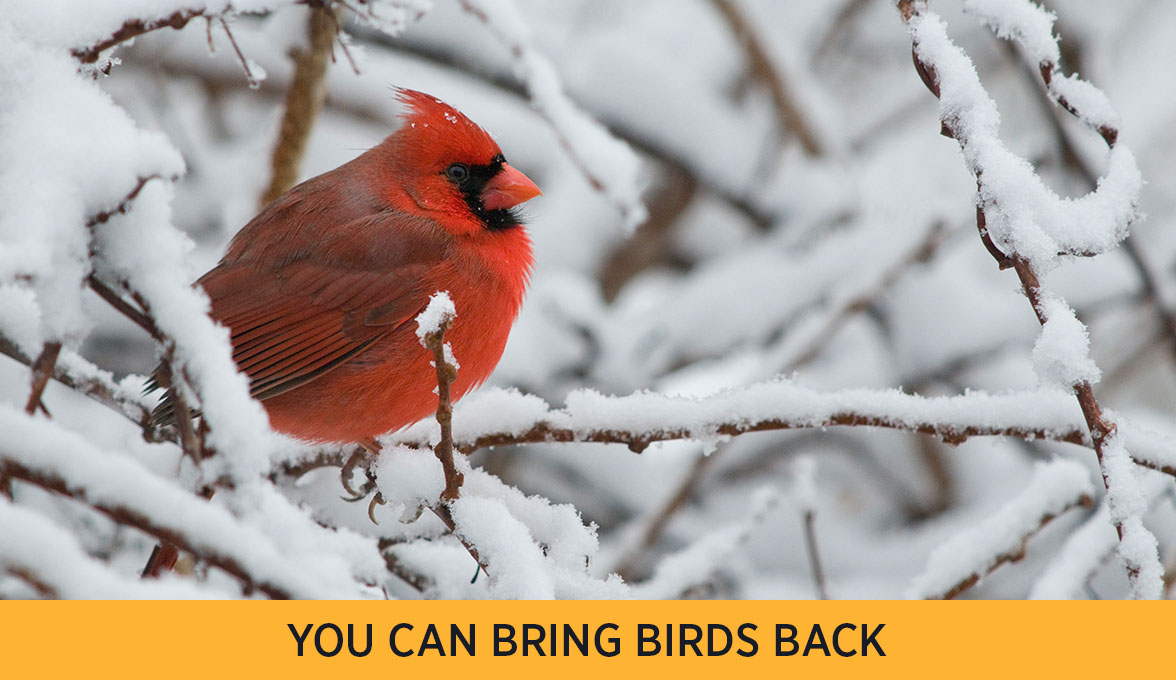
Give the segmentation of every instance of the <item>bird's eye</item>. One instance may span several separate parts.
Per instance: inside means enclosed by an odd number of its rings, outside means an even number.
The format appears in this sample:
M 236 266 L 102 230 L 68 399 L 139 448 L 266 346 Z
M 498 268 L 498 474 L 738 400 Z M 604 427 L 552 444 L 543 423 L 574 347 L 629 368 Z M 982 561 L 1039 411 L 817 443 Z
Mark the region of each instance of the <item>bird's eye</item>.
M 458 183 L 463 182 L 469 178 L 470 174 L 470 170 L 466 165 L 459 163 L 454 163 L 446 168 L 445 173 L 448 179 Z

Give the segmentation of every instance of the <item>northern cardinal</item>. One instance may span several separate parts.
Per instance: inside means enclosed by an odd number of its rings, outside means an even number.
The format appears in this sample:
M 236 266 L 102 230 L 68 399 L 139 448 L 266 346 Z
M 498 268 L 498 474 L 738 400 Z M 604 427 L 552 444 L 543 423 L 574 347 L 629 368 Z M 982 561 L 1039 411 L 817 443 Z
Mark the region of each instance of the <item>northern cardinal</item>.
M 319 442 L 361 442 L 420 420 L 437 409 L 436 378 L 429 352 L 420 346 L 414 320 L 436 291 L 449 291 L 459 316 L 446 336 L 461 366 L 451 392 L 457 398 L 484 381 L 498 363 L 526 289 L 533 263 L 531 244 L 514 207 L 542 193 L 530 179 L 507 163 L 498 145 L 485 131 L 451 106 L 420 92 L 399 89 L 398 98 L 406 107 L 401 126 L 381 143 L 345 165 L 300 184 L 264 207 L 232 240 L 221 262 L 197 281 L 211 299 L 211 317 L 230 329 L 234 362 L 250 379 L 251 394 L 263 403 L 274 430 L 305 440 Z M 173 406 L 166 400 L 157 413 L 163 422 L 174 419 Z

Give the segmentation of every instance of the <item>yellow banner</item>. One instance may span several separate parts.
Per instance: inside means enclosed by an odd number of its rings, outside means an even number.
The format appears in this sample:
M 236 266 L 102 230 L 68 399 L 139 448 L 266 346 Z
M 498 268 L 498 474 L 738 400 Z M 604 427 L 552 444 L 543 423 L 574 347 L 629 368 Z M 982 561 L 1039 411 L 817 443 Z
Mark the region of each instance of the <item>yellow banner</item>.
M 1167 668 L 1176 605 L 1167 603 L 1075 602 L 460 602 L 0 602 L 0 646 L 6 678 L 96 676 L 190 678 L 229 677 L 323 677 L 345 673 L 457 673 L 464 677 L 615 678 L 658 672 L 713 674 L 729 672 L 751 677 L 778 677 L 800 671 L 821 673 L 821 677 L 913 677 L 911 673 L 959 678 L 1092 676 Z

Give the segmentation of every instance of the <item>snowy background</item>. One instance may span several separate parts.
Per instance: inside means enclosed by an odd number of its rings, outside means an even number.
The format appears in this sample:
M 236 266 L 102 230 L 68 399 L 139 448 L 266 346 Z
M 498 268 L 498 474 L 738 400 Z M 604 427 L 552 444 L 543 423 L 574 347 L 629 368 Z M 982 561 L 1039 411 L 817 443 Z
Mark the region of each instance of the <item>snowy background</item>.
M 352 447 L 310 447 L 272 435 L 231 364 L 226 335 L 203 316 L 207 301 L 188 285 L 216 262 L 231 236 L 258 211 L 294 66 L 289 53 L 306 45 L 308 5 L 290 0 L 0 0 L 0 350 L 0 437 L 0 597 L 787 598 L 1113 598 L 1176 595 L 1176 163 L 1176 4 L 1159 0 L 1048 0 L 1056 22 L 1024 0 L 905 2 L 908 18 L 888 0 L 567 0 L 349 0 L 336 6 L 342 25 L 300 176 L 314 177 L 377 143 L 397 124 L 393 84 L 438 95 L 483 126 L 545 194 L 525 207 L 538 261 L 529 296 L 492 382 L 456 407 L 458 445 L 493 442 L 458 460 L 466 482 L 451 510 L 460 541 L 428 510 L 444 487 L 431 421 L 387 438 L 382 456 L 347 468 L 348 485 L 365 496 L 349 503 L 339 475 Z M 143 382 L 161 358 L 169 359 L 206 421 L 209 459 L 196 465 L 167 432 L 144 426 Z M 1112 434 L 1100 439 L 1100 467 L 1076 392 L 1090 385 Z M 176 571 L 145 581 L 137 576 L 161 538 L 182 548 Z M 978 200 L 994 247 L 1020 265 L 1001 269 L 976 232 Z M 55 373 L 39 403 L 30 400 L 31 362 Z M 93 291 L 101 286 L 151 323 L 153 336 Z M 941 106 L 912 65 L 912 40 L 940 88 Z M 1041 279 L 1036 311 L 1020 287 L 1024 271 Z M 1048 91 L 1038 63 L 1058 63 Z

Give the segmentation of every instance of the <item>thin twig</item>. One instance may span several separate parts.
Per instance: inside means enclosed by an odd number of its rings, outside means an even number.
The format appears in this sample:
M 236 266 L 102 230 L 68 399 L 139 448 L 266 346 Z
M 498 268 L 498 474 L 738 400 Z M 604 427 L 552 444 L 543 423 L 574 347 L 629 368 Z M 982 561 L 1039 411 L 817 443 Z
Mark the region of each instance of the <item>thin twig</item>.
M 395 576 L 417 591 L 423 593 L 431 589 L 434 585 L 429 577 L 406 566 L 394 553 L 395 546 L 400 545 L 404 541 L 387 538 L 380 538 L 377 544 L 380 552 L 384 559 L 388 572 Z
M 191 8 L 178 10 L 164 17 L 146 20 L 137 18 L 128 20 L 112 34 L 92 45 L 72 49 L 70 53 L 82 63 L 91 64 L 96 62 L 103 51 L 151 31 L 169 27 L 175 29 L 182 29 L 191 19 L 202 16 L 210 18 L 220 14 L 209 14 L 205 8 Z M 232 11 L 227 7 L 225 11 Z
M 56 600 L 61 599 L 57 589 L 40 579 L 37 575 L 26 569 L 17 567 L 8 567 L 7 573 L 23 582 L 35 591 L 42 599 L 51 600 Z
M 829 600 L 826 578 L 819 552 L 815 529 L 815 511 L 811 507 L 806 509 L 803 515 L 804 533 L 806 547 L 809 557 L 810 565 L 818 598 L 822 600 Z
M 228 24 L 223 15 L 217 17 L 242 67 L 250 88 L 255 90 L 259 85 L 261 80 L 254 76 L 250 63 L 239 46 Z
M 440 497 L 441 505 L 447 505 L 460 496 L 460 488 L 464 481 L 464 476 L 456 467 L 454 460 L 454 443 L 452 431 L 452 423 L 453 409 L 450 392 L 451 386 L 457 375 L 457 370 L 446 358 L 444 338 L 445 333 L 451 326 L 453 318 L 446 318 L 435 331 L 426 334 L 422 342 L 433 353 L 438 385 L 438 403 L 436 418 L 440 428 L 440 438 L 433 450 L 444 471 L 446 486 Z
M 105 301 L 151 336 L 155 341 L 162 341 L 163 337 L 153 320 L 138 307 L 125 299 L 115 290 L 92 273 L 87 279 L 88 286 Z

